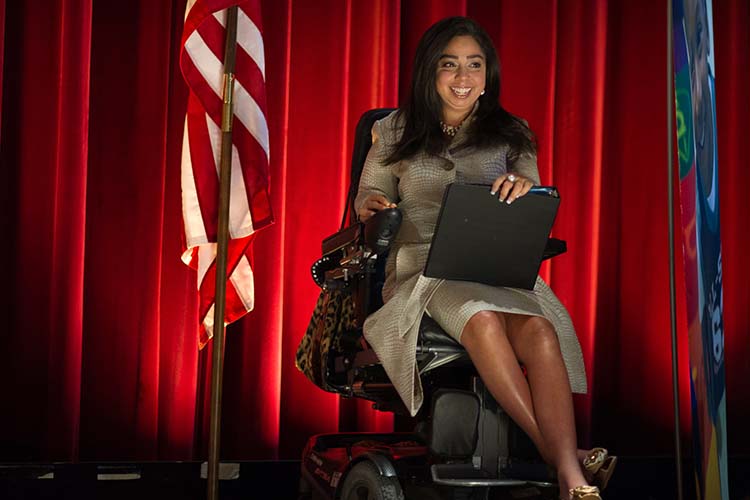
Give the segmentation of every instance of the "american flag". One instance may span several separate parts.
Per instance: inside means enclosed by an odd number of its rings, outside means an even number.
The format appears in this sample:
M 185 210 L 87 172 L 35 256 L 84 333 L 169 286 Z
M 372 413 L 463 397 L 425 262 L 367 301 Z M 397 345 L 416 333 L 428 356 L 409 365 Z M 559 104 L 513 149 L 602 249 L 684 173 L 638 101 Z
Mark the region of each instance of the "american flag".
M 182 159 L 182 196 L 185 244 L 182 260 L 197 271 L 199 298 L 199 317 L 202 324 L 200 339 L 201 348 L 213 334 L 217 246 L 219 177 L 224 54 L 227 8 L 238 5 L 236 66 L 235 71 L 232 163 L 225 323 L 231 323 L 253 309 L 254 297 L 251 245 L 255 232 L 273 222 L 268 191 L 269 138 L 266 117 L 265 64 L 259 0 L 188 0 L 180 56 L 181 70 L 190 90 L 184 131 Z

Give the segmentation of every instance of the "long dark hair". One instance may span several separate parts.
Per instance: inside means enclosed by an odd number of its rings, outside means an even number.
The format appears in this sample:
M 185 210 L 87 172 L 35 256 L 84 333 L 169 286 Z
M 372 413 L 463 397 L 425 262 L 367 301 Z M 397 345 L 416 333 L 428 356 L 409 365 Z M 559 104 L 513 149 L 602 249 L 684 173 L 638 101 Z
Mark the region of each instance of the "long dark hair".
M 436 155 L 443 149 L 446 140 L 440 126 L 442 115 L 442 101 L 436 89 L 436 77 L 439 60 L 449 42 L 456 36 L 472 36 L 483 51 L 486 62 L 486 80 L 485 93 L 478 98 L 479 106 L 462 147 L 509 144 L 511 152 L 511 163 L 519 154 L 536 151 L 534 135 L 522 120 L 506 111 L 499 103 L 500 87 L 500 69 L 497 54 L 490 37 L 474 20 L 464 17 L 450 17 L 437 22 L 427 30 L 420 40 L 416 50 L 410 92 L 405 103 L 398 112 L 404 127 L 403 135 L 385 162 L 390 164 L 409 158 L 421 151 Z

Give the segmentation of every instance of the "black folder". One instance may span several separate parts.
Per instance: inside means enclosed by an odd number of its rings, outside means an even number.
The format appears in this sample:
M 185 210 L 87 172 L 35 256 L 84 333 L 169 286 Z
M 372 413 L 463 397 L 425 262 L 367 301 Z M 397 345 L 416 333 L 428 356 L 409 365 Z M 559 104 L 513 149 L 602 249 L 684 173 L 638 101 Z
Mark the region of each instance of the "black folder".
M 554 187 L 534 187 L 529 193 L 510 204 L 499 202 L 498 195 L 490 195 L 490 185 L 450 184 L 446 189 L 424 272 L 426 277 L 471 281 L 493 285 L 533 290 L 560 201 L 557 191 Z

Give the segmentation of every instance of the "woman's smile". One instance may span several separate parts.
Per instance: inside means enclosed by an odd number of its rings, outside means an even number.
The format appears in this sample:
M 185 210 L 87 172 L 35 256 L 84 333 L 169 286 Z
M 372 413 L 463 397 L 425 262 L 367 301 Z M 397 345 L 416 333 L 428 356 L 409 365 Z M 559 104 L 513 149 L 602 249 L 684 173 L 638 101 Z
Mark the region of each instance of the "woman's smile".
M 459 99 L 463 99 L 468 98 L 469 94 L 472 89 L 471 87 L 450 87 L 453 92 Z

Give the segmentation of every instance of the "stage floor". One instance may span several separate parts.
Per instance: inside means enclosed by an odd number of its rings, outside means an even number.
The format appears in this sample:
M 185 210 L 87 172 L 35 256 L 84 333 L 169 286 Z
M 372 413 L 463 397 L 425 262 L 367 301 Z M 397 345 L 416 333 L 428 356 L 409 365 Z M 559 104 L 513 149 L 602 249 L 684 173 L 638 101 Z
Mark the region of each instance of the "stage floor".
M 43 500 L 51 499 L 78 500 L 95 499 L 118 500 L 161 500 L 166 499 L 201 500 L 206 498 L 206 480 L 201 478 L 201 462 L 154 462 L 144 463 L 16 464 L 0 464 L 0 500 Z M 223 464 L 222 475 L 233 478 L 220 481 L 221 500 L 296 500 L 300 461 L 249 461 Z M 674 465 L 670 457 L 620 457 L 616 472 L 604 494 L 605 500 L 668 500 L 676 498 Z M 750 500 L 750 457 L 733 457 L 730 461 L 730 499 L 735 500 Z M 497 489 L 492 491 L 490 498 L 494 500 L 517 499 L 531 500 L 545 497 L 535 496 L 529 491 L 519 492 Z M 685 467 L 685 500 L 694 499 L 693 482 L 689 467 Z

